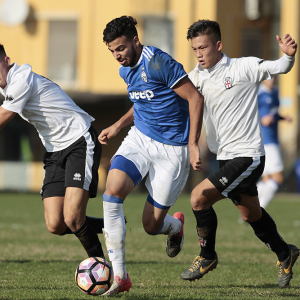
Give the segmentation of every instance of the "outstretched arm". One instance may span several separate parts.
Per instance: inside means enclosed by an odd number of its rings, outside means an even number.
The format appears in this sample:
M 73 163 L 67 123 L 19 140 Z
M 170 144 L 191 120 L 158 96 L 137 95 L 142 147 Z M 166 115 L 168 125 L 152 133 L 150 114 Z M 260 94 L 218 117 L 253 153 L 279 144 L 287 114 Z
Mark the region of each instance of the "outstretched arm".
M 0 107 L 0 129 L 1 129 L 14 117 L 16 113 L 5 109 L 2 107 Z
M 202 171 L 201 161 L 200 154 L 200 149 L 198 145 L 198 141 L 200 137 L 202 125 L 204 104 L 204 99 L 202 95 L 198 91 L 188 77 L 184 77 L 179 83 L 177 83 L 173 89 L 180 97 L 188 101 L 189 103 L 190 126 L 189 141 L 190 162 L 192 166 L 195 171 Z
M 285 74 L 289 72 L 292 68 L 294 64 L 296 51 L 297 51 L 297 44 L 293 38 L 288 34 L 286 34 L 283 39 L 285 40 L 283 42 L 277 34 L 276 38 L 280 47 L 284 54 L 280 59 L 273 61 L 267 61 L 268 67 L 268 69 L 271 75 L 281 74 Z
M 107 140 L 117 135 L 120 130 L 133 122 L 134 118 L 133 113 L 133 109 L 134 105 L 133 105 L 130 110 L 115 123 L 111 126 L 105 129 L 103 129 L 98 137 L 98 139 L 101 144 L 108 145 Z
M 276 35 L 276 38 L 280 47 L 283 52 L 284 53 L 289 56 L 293 56 L 296 54 L 297 48 L 297 44 L 293 38 L 288 34 L 287 34 L 283 37 L 284 41 L 281 40 L 280 36 Z

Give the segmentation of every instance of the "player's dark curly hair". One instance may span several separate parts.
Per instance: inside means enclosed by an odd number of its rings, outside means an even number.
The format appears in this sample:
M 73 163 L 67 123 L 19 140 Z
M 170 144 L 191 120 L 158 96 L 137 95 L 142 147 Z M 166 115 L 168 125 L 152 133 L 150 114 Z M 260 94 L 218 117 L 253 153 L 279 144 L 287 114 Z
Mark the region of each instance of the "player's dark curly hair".
M 6 57 L 6 53 L 3 45 L 1 43 L 0 45 L 0 55 Z
M 214 37 L 214 41 L 215 43 L 219 41 L 221 41 L 221 31 L 218 22 L 209 20 L 197 20 L 199 21 L 193 23 L 189 28 L 187 34 L 187 39 L 189 40 L 200 35 L 213 35 Z
M 132 41 L 133 38 L 138 35 L 136 28 L 137 22 L 133 17 L 129 16 L 121 16 L 123 17 L 116 18 L 109 22 L 103 32 L 103 41 L 107 44 L 111 42 L 117 38 L 123 36 L 125 36 L 128 41 Z

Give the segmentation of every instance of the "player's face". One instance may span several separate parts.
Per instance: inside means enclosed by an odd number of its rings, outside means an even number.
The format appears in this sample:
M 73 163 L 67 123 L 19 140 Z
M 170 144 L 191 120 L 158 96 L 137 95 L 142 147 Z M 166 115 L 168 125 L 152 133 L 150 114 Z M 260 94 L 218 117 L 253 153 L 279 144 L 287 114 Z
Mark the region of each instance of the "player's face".
M 123 66 L 125 67 L 129 66 L 131 67 L 135 65 L 139 59 L 137 53 L 137 47 L 140 45 L 138 37 L 134 37 L 132 41 L 128 41 L 125 36 L 121 36 L 112 41 L 112 42 L 108 43 L 108 48 L 111 52 L 116 60 Z
M 191 43 L 191 44 L 194 54 L 198 61 L 201 66 L 205 69 L 209 69 L 213 67 L 222 57 L 221 49 L 222 49 L 222 41 L 214 42 L 213 36 L 204 34 L 199 35 L 199 36 L 192 38 Z
M 10 67 L 10 58 L 3 55 L 0 55 L 0 86 L 3 90 L 6 87 L 7 83 L 6 81 L 7 77 Z

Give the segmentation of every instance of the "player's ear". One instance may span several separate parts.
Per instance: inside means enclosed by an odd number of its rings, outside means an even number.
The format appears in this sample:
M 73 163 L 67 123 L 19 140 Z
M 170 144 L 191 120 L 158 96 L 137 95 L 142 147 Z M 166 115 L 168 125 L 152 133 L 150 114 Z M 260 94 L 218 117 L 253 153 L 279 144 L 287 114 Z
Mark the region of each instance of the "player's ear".
M 136 47 L 137 47 L 141 44 L 140 43 L 138 36 L 136 36 L 133 38 L 133 42 L 135 46 Z
M 216 44 L 217 50 L 220 51 L 221 51 L 222 47 L 222 42 L 220 41 L 219 40 Z
M 5 61 L 7 66 L 10 66 L 10 61 L 11 63 L 10 57 L 6 56 L 4 59 Z

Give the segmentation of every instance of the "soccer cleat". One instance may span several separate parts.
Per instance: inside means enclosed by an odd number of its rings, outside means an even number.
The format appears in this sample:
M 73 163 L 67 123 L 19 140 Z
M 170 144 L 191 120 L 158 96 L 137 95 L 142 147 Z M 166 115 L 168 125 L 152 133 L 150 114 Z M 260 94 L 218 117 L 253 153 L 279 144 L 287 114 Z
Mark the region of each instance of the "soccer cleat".
M 127 277 L 125 280 L 120 278 L 119 276 L 115 276 L 114 280 L 112 285 L 108 291 L 102 294 L 104 296 L 106 296 L 115 295 L 125 291 L 129 291 L 130 287 L 131 289 L 132 284 L 128 274 L 127 273 Z
M 194 280 L 202 278 L 206 273 L 215 269 L 218 263 L 218 259 L 217 254 L 216 254 L 215 258 L 211 260 L 206 259 L 200 256 L 196 256 L 193 262 L 189 268 L 181 274 L 181 278 L 185 280 L 194 281 Z
M 181 212 L 177 212 L 172 216 L 175 218 L 180 220 L 182 224 L 181 229 L 179 233 L 174 235 L 170 234 L 168 236 L 166 244 L 166 251 L 168 256 L 171 257 L 175 257 L 181 251 L 184 241 L 184 233 L 183 229 L 184 223 L 184 216 Z
M 289 285 L 290 280 L 293 278 L 292 274 L 293 276 L 292 268 L 294 264 L 299 256 L 299 250 L 296 246 L 292 245 L 288 245 L 289 251 L 290 253 L 288 258 L 282 262 L 278 261 L 276 266 L 279 266 L 278 283 L 278 284 L 280 288 L 284 288 Z

